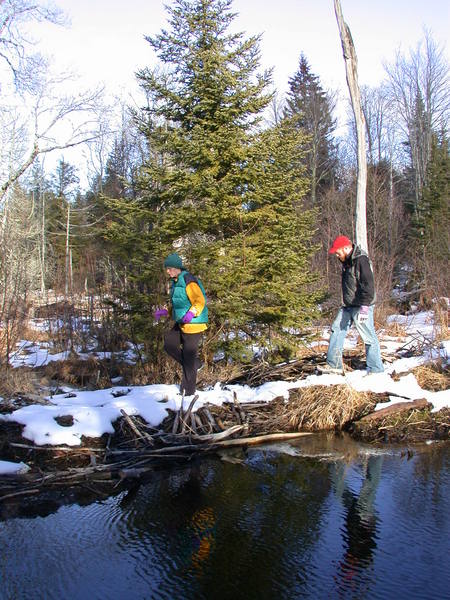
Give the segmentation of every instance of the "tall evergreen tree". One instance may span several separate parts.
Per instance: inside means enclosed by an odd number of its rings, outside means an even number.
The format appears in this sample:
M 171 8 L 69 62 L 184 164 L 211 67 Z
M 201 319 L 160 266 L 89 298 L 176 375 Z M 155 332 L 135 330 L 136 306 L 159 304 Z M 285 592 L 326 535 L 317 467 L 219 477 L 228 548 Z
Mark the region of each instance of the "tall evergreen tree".
M 297 71 L 289 80 L 289 91 L 287 96 L 285 114 L 295 119 L 295 125 L 309 135 L 308 150 L 306 163 L 311 182 L 310 197 L 313 206 L 317 203 L 318 199 L 323 192 L 331 186 L 336 170 L 336 155 L 332 138 L 336 123 L 332 115 L 333 109 L 332 97 L 323 90 L 318 76 L 312 73 L 307 59 L 302 52 Z
M 154 158 L 146 165 L 143 183 L 154 182 L 149 198 L 151 204 L 166 208 L 169 230 L 177 235 L 182 235 L 193 230 L 225 235 L 230 223 L 230 217 L 241 209 L 241 187 L 246 171 L 246 153 L 249 142 L 249 132 L 261 121 L 261 111 L 270 103 L 270 95 L 265 91 L 270 81 L 270 73 L 256 74 L 260 56 L 257 36 L 244 41 L 241 34 L 227 34 L 227 30 L 234 17 L 230 10 L 231 0 L 179 0 L 169 9 L 171 32 L 164 31 L 156 37 L 147 39 L 166 68 L 164 76 L 158 71 L 143 70 L 139 75 L 142 86 L 153 101 L 149 122 L 144 120 L 142 130 L 148 137 Z M 170 212 L 174 207 L 178 209 L 177 213 Z
M 304 137 L 292 127 L 288 136 L 287 126 L 268 132 L 259 131 L 263 111 L 270 102 L 270 72 L 259 73 L 259 36 L 244 40 L 242 34 L 227 33 L 234 16 L 231 10 L 231 0 L 177 0 L 169 10 L 171 28 L 148 40 L 164 65 L 164 70 L 142 70 L 139 79 L 149 101 L 148 107 L 137 116 L 142 131 L 148 140 L 149 158 L 141 170 L 140 195 L 135 203 L 116 205 L 130 229 L 117 225 L 115 232 L 119 246 L 130 248 L 137 236 L 137 223 L 148 223 L 145 235 L 139 235 L 139 251 L 129 255 L 133 263 L 133 272 L 150 292 L 150 303 L 158 302 L 162 257 L 176 247 L 188 264 L 192 262 L 205 284 L 211 306 L 211 335 L 220 328 L 219 345 L 233 356 L 243 356 L 252 342 L 266 342 L 269 325 L 282 339 L 286 327 L 303 322 L 294 316 L 311 314 L 306 308 L 310 276 L 307 259 L 314 250 L 308 241 L 314 228 L 312 213 L 302 214 L 302 200 L 306 187 L 301 161 Z M 272 348 L 280 349 L 284 344 L 272 340 Z
M 449 208 L 450 186 L 450 160 L 448 138 L 444 132 L 439 135 L 433 133 L 431 144 L 431 156 L 427 171 L 426 185 L 423 189 L 421 201 L 417 210 L 413 213 L 412 226 L 413 248 L 416 255 L 415 263 L 418 268 L 416 273 L 420 279 L 419 283 L 427 291 L 432 290 L 433 294 L 446 294 L 448 285 L 447 278 L 441 276 L 448 270 L 448 263 L 450 256 L 450 212 Z

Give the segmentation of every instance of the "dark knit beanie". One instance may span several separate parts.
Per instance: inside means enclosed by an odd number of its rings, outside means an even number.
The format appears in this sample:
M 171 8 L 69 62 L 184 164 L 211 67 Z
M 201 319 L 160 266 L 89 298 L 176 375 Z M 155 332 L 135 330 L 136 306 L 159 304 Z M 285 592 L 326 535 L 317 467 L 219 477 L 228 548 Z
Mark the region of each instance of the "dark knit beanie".
M 171 253 L 164 261 L 164 267 L 167 268 L 176 268 L 181 270 L 183 269 L 183 265 L 181 257 L 177 254 L 175 253 Z

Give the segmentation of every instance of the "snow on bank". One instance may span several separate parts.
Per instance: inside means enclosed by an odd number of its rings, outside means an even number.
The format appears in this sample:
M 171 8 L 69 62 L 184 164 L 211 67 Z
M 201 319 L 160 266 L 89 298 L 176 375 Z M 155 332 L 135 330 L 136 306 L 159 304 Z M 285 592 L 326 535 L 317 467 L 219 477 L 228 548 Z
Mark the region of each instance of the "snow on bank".
M 0 420 L 16 422 L 24 425 L 23 436 L 38 445 L 57 445 L 66 444 L 70 446 L 80 445 L 82 436 L 91 437 L 99 437 L 105 433 L 113 433 L 113 422 L 121 416 L 121 408 L 129 415 L 139 415 L 149 424 L 157 428 L 168 414 L 168 409 L 176 410 L 180 408 L 182 398 L 176 385 L 157 384 L 144 386 L 118 387 L 93 391 L 81 391 L 73 398 L 71 394 L 49 397 L 49 405 L 32 405 L 21 408 L 10 414 L 0 416 Z M 244 385 L 234 385 L 222 386 L 219 381 L 214 388 L 198 392 L 199 397 L 194 407 L 194 411 L 206 404 L 220 405 L 226 402 L 233 402 L 234 392 L 241 403 L 256 402 L 267 402 L 281 396 L 287 399 L 290 389 L 302 388 L 314 385 L 327 385 L 347 384 L 356 390 L 393 394 L 389 403 L 379 403 L 375 410 L 399 402 L 424 398 L 433 405 L 433 412 L 450 406 L 450 390 L 439 392 L 432 392 L 424 390 L 419 386 L 414 375 L 410 373 L 396 381 L 390 376 L 394 371 L 398 373 L 396 362 L 393 362 L 386 373 L 366 375 L 365 371 L 353 371 L 344 376 L 334 375 L 312 375 L 294 382 L 278 381 L 268 382 L 254 389 Z M 59 425 L 55 418 L 69 415 L 73 417 L 73 425 Z M 184 398 L 184 408 L 186 409 L 191 398 Z M 406 366 L 403 360 L 399 362 L 402 369 Z
M 38 445 L 55 445 L 66 444 L 70 446 L 81 445 L 81 436 L 98 437 L 105 433 L 114 433 L 112 423 L 121 416 L 121 409 L 131 416 L 139 415 L 149 424 L 156 427 L 168 416 L 168 409 L 176 410 L 180 408 L 182 399 L 178 386 L 157 384 L 145 386 L 118 387 L 93 391 L 79 391 L 75 397 L 55 396 L 48 398 L 51 405 L 32 405 L 21 408 L 10 414 L 0 416 L 0 420 L 20 423 L 24 425 L 23 436 Z M 233 402 L 233 391 L 242 403 L 254 401 L 265 402 L 281 395 L 287 398 L 289 388 L 295 387 L 295 382 L 269 382 L 257 388 L 251 388 L 247 386 L 232 386 L 222 387 L 219 382 L 212 390 L 198 391 L 199 398 L 196 403 L 195 410 L 207 403 L 220 405 L 224 402 Z M 69 426 L 59 425 L 55 418 L 72 415 L 74 424 Z M 184 403 L 185 410 L 191 398 L 186 397 Z
M 22 462 L 18 463 L 7 461 L 0 460 L 0 475 L 10 475 L 23 474 L 30 470 L 29 466 Z
M 156 384 L 144 386 L 115 387 L 96 391 L 77 391 L 74 398 L 72 393 L 48 397 L 49 405 L 32 405 L 21 408 L 10 414 L 0 415 L 0 420 L 24 424 L 23 436 L 37 444 L 80 446 L 82 436 L 97 437 L 114 431 L 112 423 L 121 416 L 121 408 L 129 415 L 139 415 L 149 424 L 157 428 L 168 415 L 168 409 L 179 410 L 182 399 L 177 385 Z M 344 376 L 334 375 L 311 375 L 293 382 L 279 381 L 268 382 L 254 389 L 244 385 L 222 385 L 219 381 L 213 388 L 198 392 L 198 397 L 194 411 L 207 403 L 215 405 L 232 402 L 234 392 L 241 403 L 270 401 L 276 397 L 288 398 L 290 389 L 319 385 L 347 384 L 356 390 L 391 394 L 389 403 L 378 403 L 376 410 L 400 402 L 424 398 L 433 405 L 433 412 L 450 406 L 450 390 L 431 392 L 422 389 L 413 374 L 408 374 L 396 381 L 391 375 L 409 372 L 415 367 L 440 357 L 447 361 L 450 353 L 450 339 L 438 345 L 429 346 L 422 355 L 397 360 L 387 365 L 384 373 L 366 376 L 365 371 L 353 371 Z M 407 334 L 406 339 L 381 339 L 383 346 L 387 342 L 396 348 L 416 344 L 419 336 L 421 341 L 433 339 L 434 329 L 431 313 L 418 313 L 411 316 L 395 316 L 390 319 L 405 327 Z M 16 358 L 18 363 L 41 364 L 51 359 L 49 355 L 37 354 L 39 349 L 28 346 L 28 354 Z M 73 425 L 59 425 L 55 418 L 72 415 Z M 184 398 L 184 409 L 188 406 L 190 398 Z M 349 335 L 348 344 L 352 346 L 353 342 Z
M 21 340 L 17 345 L 17 349 L 10 357 L 9 361 L 12 367 L 16 368 L 26 366 L 34 368 L 43 366 L 52 362 L 68 360 L 72 355 L 69 350 L 57 353 L 51 353 L 51 345 L 47 342 L 34 343 L 26 340 Z M 80 347 L 76 348 L 77 356 L 80 360 L 87 360 L 90 358 L 95 357 L 101 360 L 112 358 L 112 356 L 129 364 L 135 364 L 136 360 L 136 353 L 132 345 L 129 343 L 129 350 L 118 352 L 102 352 L 98 351 L 82 352 Z

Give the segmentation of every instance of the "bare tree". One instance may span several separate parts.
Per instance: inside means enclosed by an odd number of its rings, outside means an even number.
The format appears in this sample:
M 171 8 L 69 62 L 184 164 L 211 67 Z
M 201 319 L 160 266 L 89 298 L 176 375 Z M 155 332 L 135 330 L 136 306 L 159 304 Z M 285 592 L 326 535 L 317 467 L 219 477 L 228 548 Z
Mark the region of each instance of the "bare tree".
M 26 25 L 31 22 L 40 22 L 44 21 L 60 25 L 66 22 L 65 18 L 61 10 L 55 7 L 31 0 L 1 0 L 0 5 L 0 60 L 11 74 L 17 90 L 28 90 L 33 88 L 36 77 L 41 70 L 43 59 L 39 54 L 33 52 L 33 42 L 25 32 Z
M 277 90 L 274 90 L 273 93 L 269 108 L 269 117 L 267 118 L 267 122 L 269 126 L 278 125 L 283 117 L 283 114 L 285 106 L 285 99 L 281 96 Z
M 42 81 L 33 91 L 22 99 L 14 98 L 15 104 L 11 110 L 4 106 L 0 114 L 3 138 L 11 143 L 2 148 L 0 171 L 0 203 L 5 197 L 6 193 L 30 167 L 38 156 L 79 145 L 95 138 L 95 110 L 101 91 L 80 92 L 76 95 L 59 96 L 56 92 L 71 80 L 70 76 L 64 75 Z
M 431 155 L 431 148 L 432 132 L 447 131 L 450 105 L 449 66 L 442 49 L 433 40 L 429 32 L 425 32 L 424 38 L 409 55 L 405 55 L 398 51 L 393 64 L 386 64 L 385 69 L 388 76 L 390 98 L 396 110 L 396 117 L 408 141 L 415 180 L 414 184 L 415 192 L 415 210 L 418 210 L 423 187 L 426 183 L 427 171 Z
M 69 94 L 59 92 L 66 89 L 73 76 L 64 74 L 52 77 L 46 60 L 35 51 L 35 43 L 29 32 L 29 24 L 45 22 L 61 25 L 66 22 L 63 12 L 48 2 L 37 0 L 1 0 L 0 5 L 0 68 L 2 72 L 2 81 L 0 111 L 0 127 L 2 139 L 0 150 L 0 203 L 5 197 L 6 193 L 28 169 L 39 155 L 44 155 L 55 150 L 75 146 L 93 138 L 92 112 L 100 91 Z
M 388 121 L 389 101 L 387 91 L 383 86 L 375 88 L 366 86 L 362 86 L 361 91 L 361 102 L 366 124 L 367 136 L 367 151 L 369 164 L 373 164 L 380 163 L 385 157 L 384 153 L 385 151 L 384 137 Z
M 396 232 L 398 228 L 397 218 L 399 209 L 395 204 L 399 201 L 395 191 L 395 186 L 400 176 L 398 168 L 402 163 L 401 158 L 403 150 L 398 128 L 388 89 L 385 84 L 375 88 L 363 86 L 361 90 L 361 98 L 362 108 L 365 116 L 367 132 L 368 160 L 370 167 L 370 174 L 367 194 L 368 212 L 375 216 L 380 209 L 384 212 L 385 208 L 375 205 L 387 201 L 387 218 L 383 225 L 388 233 L 387 240 L 387 251 L 393 256 L 396 252 L 395 248 L 397 240 Z M 377 238 L 377 234 L 374 230 L 372 238 Z M 378 186 L 382 180 L 382 189 Z
M 356 127 L 357 135 L 357 148 L 358 164 L 357 187 L 356 212 L 356 241 L 361 248 L 367 251 L 366 195 L 367 179 L 366 134 L 366 126 L 361 104 L 357 70 L 357 56 L 349 27 L 344 21 L 341 7 L 340 0 L 334 0 L 335 13 L 339 29 L 345 64 L 347 82 L 350 94 Z
M 92 142 L 88 143 L 83 153 L 85 157 L 89 176 L 90 186 L 93 192 L 103 193 L 103 183 L 105 175 L 107 158 L 111 148 L 111 141 L 113 134 L 113 129 L 111 126 L 112 115 L 110 109 L 106 109 L 102 107 L 102 111 L 97 116 L 97 120 L 96 137 Z
M 2 223 L 2 233 L 0 243 L 0 321 L 3 325 L 0 329 L 0 366 L 7 366 L 10 356 L 22 334 L 22 329 L 26 322 L 30 292 L 37 287 L 40 275 L 39 252 L 39 235 L 38 224 L 35 219 L 33 201 L 19 190 L 15 190 L 10 199 L 11 209 L 8 219 Z

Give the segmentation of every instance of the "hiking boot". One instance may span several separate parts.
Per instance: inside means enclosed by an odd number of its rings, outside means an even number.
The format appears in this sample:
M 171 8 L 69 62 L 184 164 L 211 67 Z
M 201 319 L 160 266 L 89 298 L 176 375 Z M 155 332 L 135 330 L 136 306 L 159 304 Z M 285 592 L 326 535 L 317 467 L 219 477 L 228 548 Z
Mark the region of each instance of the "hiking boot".
M 379 375 L 384 373 L 384 371 L 374 371 L 366 370 L 364 376 L 365 377 L 372 377 L 376 375 Z
M 317 365 L 317 369 L 320 373 L 325 374 L 329 374 L 344 375 L 344 373 L 343 368 L 334 368 L 327 364 L 323 365 Z

